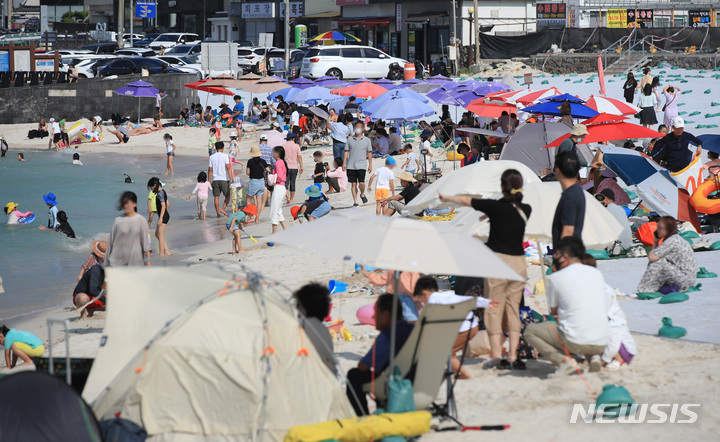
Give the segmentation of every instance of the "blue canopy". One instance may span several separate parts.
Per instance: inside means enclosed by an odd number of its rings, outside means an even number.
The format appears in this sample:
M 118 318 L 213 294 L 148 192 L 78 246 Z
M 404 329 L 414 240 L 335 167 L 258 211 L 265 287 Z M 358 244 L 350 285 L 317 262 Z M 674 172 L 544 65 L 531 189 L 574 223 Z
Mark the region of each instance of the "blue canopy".
M 585 103 L 586 101 L 579 98 L 570 94 L 566 93 L 545 98 L 541 101 L 568 101 L 572 103 Z
M 709 151 L 720 154 L 720 135 L 714 134 L 705 134 L 697 136 L 702 142 L 702 148 Z
M 521 111 L 531 113 L 555 116 L 561 116 L 560 110 L 559 110 L 561 103 L 557 101 L 543 101 L 543 102 L 521 109 Z M 573 118 L 589 118 L 598 115 L 597 111 L 583 104 L 576 102 L 569 102 L 571 109 L 571 114 Z
M 404 121 L 415 120 L 435 114 L 435 110 L 427 104 L 415 99 L 409 98 L 394 98 L 386 101 L 381 107 L 374 111 L 371 117 L 374 120 L 389 120 Z
M 297 93 L 289 100 L 298 104 L 316 104 L 319 102 L 330 102 L 337 101 L 341 99 L 338 95 L 331 94 L 329 89 L 319 86 L 312 86 L 312 87 L 302 90 Z
M 278 96 L 282 96 L 284 100 L 288 102 L 292 99 L 294 95 L 301 91 L 302 89 L 295 87 L 289 87 L 274 92 L 268 95 L 268 99 L 273 101 L 277 101 Z
M 364 103 L 359 106 L 360 110 L 367 115 L 372 115 L 372 113 L 390 100 L 400 98 L 405 98 L 414 99 L 426 103 L 430 100 L 419 93 L 406 89 L 396 89 L 382 94 L 375 98 Z

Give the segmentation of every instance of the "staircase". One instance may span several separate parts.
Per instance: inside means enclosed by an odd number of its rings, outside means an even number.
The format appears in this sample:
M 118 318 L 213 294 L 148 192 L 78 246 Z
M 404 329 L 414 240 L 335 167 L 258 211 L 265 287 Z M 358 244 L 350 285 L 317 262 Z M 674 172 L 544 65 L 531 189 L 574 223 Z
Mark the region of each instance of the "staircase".
M 652 58 L 652 56 L 645 53 L 633 52 L 626 51 L 622 54 L 619 59 L 604 70 L 605 75 L 610 75 L 625 74 L 638 68 L 645 66 Z

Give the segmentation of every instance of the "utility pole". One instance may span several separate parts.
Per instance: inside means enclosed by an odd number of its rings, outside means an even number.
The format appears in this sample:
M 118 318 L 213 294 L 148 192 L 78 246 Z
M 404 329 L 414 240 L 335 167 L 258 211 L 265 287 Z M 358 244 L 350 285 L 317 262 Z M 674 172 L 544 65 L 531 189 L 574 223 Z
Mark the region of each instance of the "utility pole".
M 206 7 L 207 0 L 203 0 L 203 35 L 202 40 L 204 40 L 207 38 L 206 27 L 207 22 Z
M 123 48 L 123 37 L 125 22 L 125 0 L 118 0 L 118 12 L 117 27 L 116 31 L 117 35 L 117 43 L 119 48 Z
M 458 62 L 459 54 L 458 47 L 456 43 L 456 27 L 457 23 L 456 14 L 456 0 L 451 0 L 452 14 L 452 40 L 451 45 L 455 50 L 455 59 L 453 62 L 454 73 L 458 73 Z
M 130 22 L 130 47 L 134 47 L 134 38 L 133 40 L 134 32 L 134 21 L 135 15 L 134 0 L 130 0 L 130 18 L 129 16 Z
M 290 53 L 290 22 L 289 18 L 290 12 L 290 0 L 285 0 L 284 4 L 285 4 L 284 18 L 285 30 L 285 78 L 288 79 L 290 75 L 289 69 Z
M 478 17 L 479 13 L 478 4 L 478 0 L 474 0 L 474 27 L 475 49 L 475 64 L 480 66 L 480 58 L 479 37 L 479 22 Z

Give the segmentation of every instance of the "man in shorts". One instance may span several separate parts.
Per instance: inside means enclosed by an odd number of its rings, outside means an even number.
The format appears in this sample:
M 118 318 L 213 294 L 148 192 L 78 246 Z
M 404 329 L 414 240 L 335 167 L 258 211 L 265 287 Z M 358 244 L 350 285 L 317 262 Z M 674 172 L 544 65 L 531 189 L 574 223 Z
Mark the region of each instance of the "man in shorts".
M 364 136 L 365 127 L 364 122 L 357 120 L 353 126 L 354 132 L 353 136 L 348 137 L 343 160 L 344 168 L 347 171 L 348 181 L 352 185 L 351 190 L 354 202 L 353 207 L 358 207 L 358 186 L 360 191 L 360 197 L 364 205 L 368 201 L 365 195 L 365 181 L 366 173 L 372 173 L 372 145 L 370 139 Z
M 300 146 L 295 142 L 296 138 L 296 134 L 292 132 L 287 132 L 286 143 L 282 146 L 285 150 L 285 159 L 287 166 L 287 181 L 286 185 L 288 193 L 288 198 L 287 202 L 290 204 L 293 202 L 296 189 L 296 182 L 298 175 L 304 172 L 301 150 Z
M 380 201 L 384 208 L 383 215 L 387 216 L 391 216 L 398 212 L 402 213 L 402 212 L 411 201 L 420 193 L 420 189 L 415 184 L 417 181 L 411 173 L 407 172 L 403 172 L 399 177 L 403 189 L 399 194 L 388 197 Z
M 108 131 L 117 137 L 119 141 L 119 144 L 126 144 L 129 140 L 130 135 L 129 134 L 126 127 L 120 125 L 119 121 L 114 121 L 113 125 L 116 130 L 108 129 Z
M 209 157 L 208 180 L 211 183 L 217 217 L 229 215 L 225 211 L 231 199 L 230 187 L 230 183 L 233 179 L 233 168 L 228 155 L 224 153 L 224 142 L 218 141 L 215 146 L 216 153 Z M 221 194 L 226 198 L 221 209 L 219 205 L 219 198 Z

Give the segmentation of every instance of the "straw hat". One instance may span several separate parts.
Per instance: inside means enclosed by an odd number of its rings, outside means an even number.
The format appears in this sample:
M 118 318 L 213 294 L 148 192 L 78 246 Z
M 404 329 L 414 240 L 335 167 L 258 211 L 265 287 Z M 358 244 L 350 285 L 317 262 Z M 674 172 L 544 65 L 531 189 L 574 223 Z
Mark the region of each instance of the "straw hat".
M 413 183 L 417 182 L 417 181 L 410 172 L 404 172 L 399 175 L 399 179 L 402 181 Z
M 251 148 L 250 152 L 250 156 L 253 157 L 257 157 L 261 156 L 261 154 L 260 149 L 258 145 L 253 145 Z
M 104 259 L 106 255 L 107 245 L 109 244 L 105 241 L 94 241 L 92 245 L 92 249 L 94 254 L 99 257 Z
M 582 124 L 575 124 L 572 129 L 570 133 L 571 136 L 584 136 L 588 134 L 588 131 L 586 125 Z

